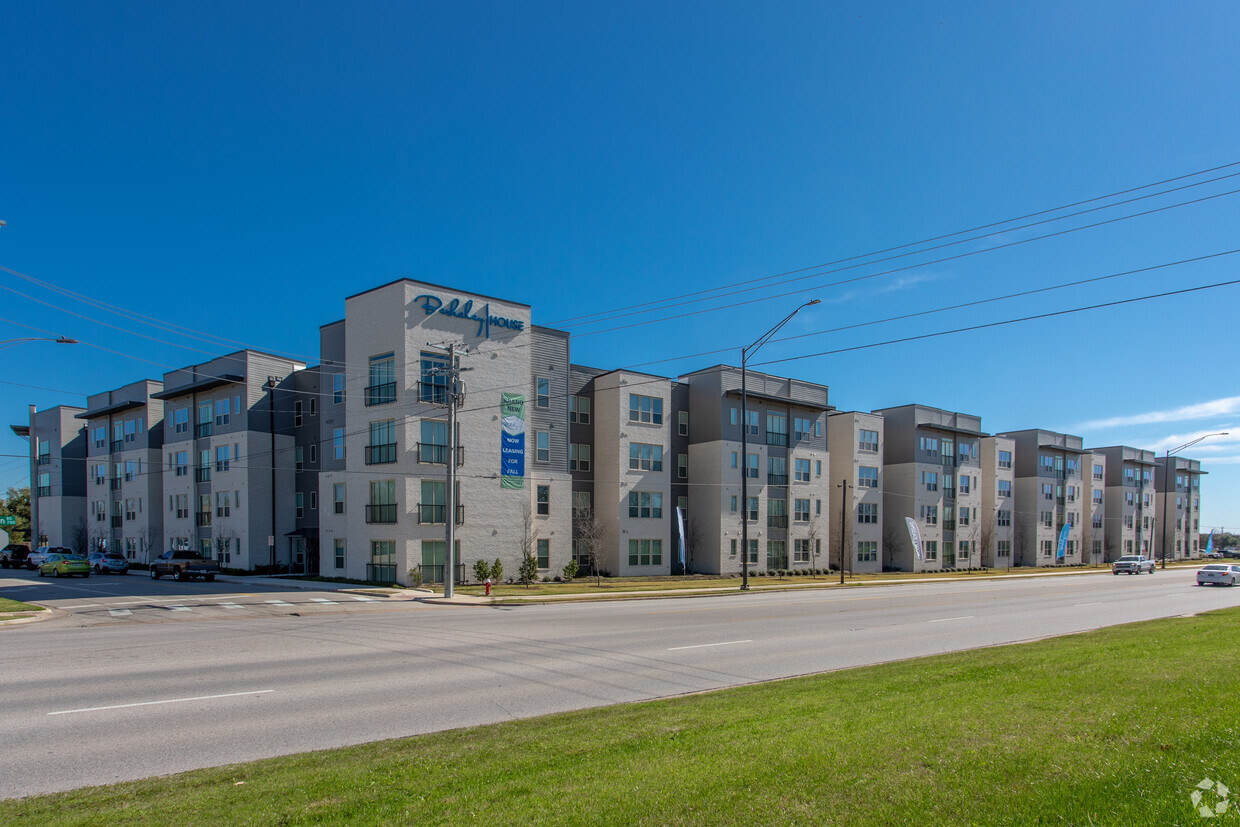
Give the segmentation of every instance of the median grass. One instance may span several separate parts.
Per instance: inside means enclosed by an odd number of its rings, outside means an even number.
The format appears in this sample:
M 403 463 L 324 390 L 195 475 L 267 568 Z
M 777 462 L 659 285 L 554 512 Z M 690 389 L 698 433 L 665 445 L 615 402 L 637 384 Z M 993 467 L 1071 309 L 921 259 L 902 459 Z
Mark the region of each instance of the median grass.
M 584 711 L 207 770 L 113 786 L 0 803 L 0 824 L 543 824 L 1088 824 L 1092 825 L 1201 824 L 1189 796 L 1206 777 L 1240 790 L 1240 610 L 1224 610 L 1195 617 L 1146 622 L 1057 639 L 907 661 L 659 701 Z M 393 703 L 395 715 L 414 698 Z
M 39 606 L 5 598 L 0 598 L 0 621 L 28 616 L 28 613 L 46 611 L 45 607 Z

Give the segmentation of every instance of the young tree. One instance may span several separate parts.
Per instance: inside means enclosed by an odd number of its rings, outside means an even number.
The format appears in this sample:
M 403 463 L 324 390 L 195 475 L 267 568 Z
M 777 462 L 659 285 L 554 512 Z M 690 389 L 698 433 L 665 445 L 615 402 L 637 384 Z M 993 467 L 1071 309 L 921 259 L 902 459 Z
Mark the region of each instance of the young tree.
M 598 559 L 599 548 L 603 535 L 604 528 L 591 506 L 581 505 L 574 508 L 573 515 L 573 528 L 574 536 L 578 543 L 578 547 L 587 561 L 591 572 L 596 578 L 596 587 L 600 582 Z
M 477 582 L 482 583 L 491 576 L 491 566 L 481 559 L 477 559 L 473 567 L 473 573 Z
M 684 575 L 690 575 L 693 570 L 693 563 L 702 541 L 702 533 L 700 525 L 696 517 L 690 517 L 686 520 L 685 529 L 685 549 L 686 555 Z
M 529 583 L 537 579 L 538 567 L 535 553 L 536 535 L 531 506 L 525 504 L 523 511 L 523 524 L 520 549 L 521 557 L 518 572 L 519 581 L 528 587 Z
M 89 547 L 90 535 L 89 527 L 85 517 L 81 517 L 70 529 L 69 538 L 69 544 L 76 554 L 85 556 L 88 552 Z

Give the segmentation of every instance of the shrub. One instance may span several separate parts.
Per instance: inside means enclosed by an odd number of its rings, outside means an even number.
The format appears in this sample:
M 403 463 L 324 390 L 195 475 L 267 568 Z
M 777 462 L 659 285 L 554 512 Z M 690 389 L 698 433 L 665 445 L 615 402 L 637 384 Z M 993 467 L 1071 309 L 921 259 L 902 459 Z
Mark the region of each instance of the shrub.
M 423 580 L 422 573 L 420 568 L 410 568 L 408 571 L 408 584 L 410 588 L 420 588 L 423 584 Z
M 481 583 L 488 579 L 491 575 L 491 568 L 483 559 L 477 559 L 473 567 L 473 571 L 476 581 Z
M 503 573 L 504 571 L 502 563 L 498 557 L 497 557 L 490 568 L 490 577 L 494 583 L 503 582 Z
M 579 570 L 578 564 L 576 560 L 570 560 L 568 564 L 563 569 L 563 577 L 565 581 L 570 581 L 577 577 Z M 561 578 L 558 577 L 556 579 L 558 583 Z

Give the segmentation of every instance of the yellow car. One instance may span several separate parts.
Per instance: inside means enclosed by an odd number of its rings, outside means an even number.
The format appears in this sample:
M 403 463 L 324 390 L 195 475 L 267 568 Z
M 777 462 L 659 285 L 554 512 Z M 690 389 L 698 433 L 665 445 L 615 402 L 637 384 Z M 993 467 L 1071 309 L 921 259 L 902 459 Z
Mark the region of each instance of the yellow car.
M 39 567 L 39 576 L 46 576 L 50 574 L 56 577 L 70 576 L 78 574 L 84 577 L 90 577 L 90 565 L 84 557 L 74 554 L 53 553 L 48 555 L 46 559 Z

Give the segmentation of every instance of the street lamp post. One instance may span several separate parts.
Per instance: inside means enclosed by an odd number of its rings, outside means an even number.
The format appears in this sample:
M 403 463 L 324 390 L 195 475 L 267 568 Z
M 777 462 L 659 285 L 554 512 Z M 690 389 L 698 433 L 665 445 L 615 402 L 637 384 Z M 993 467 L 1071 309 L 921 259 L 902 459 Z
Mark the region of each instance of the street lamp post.
M 75 344 L 80 343 L 76 340 L 68 337 L 61 336 L 56 338 L 48 337 L 28 337 L 18 338 L 0 341 L 0 347 L 7 347 L 29 342 L 44 341 L 52 342 L 60 344 Z
M 1174 478 L 1173 474 L 1174 470 L 1170 464 L 1170 458 L 1175 454 L 1211 437 L 1229 435 L 1229 432 L 1217 432 L 1201 436 L 1166 452 L 1164 464 L 1164 499 L 1162 511 L 1162 526 L 1161 559 L 1160 568 L 1165 569 L 1167 554 L 1167 532 L 1169 525 L 1167 518 L 1167 508 L 1171 490 L 1170 483 Z
M 752 344 L 741 349 L 742 386 L 741 391 L 741 414 L 742 436 L 741 466 L 742 478 L 741 507 L 742 519 L 741 533 L 742 557 L 742 581 L 741 590 L 748 590 L 748 556 L 749 552 L 748 539 L 748 481 L 747 444 L 748 420 L 747 415 L 747 361 L 749 356 L 772 338 L 774 334 L 796 315 L 801 309 L 820 303 L 820 299 L 812 299 L 794 310 Z

